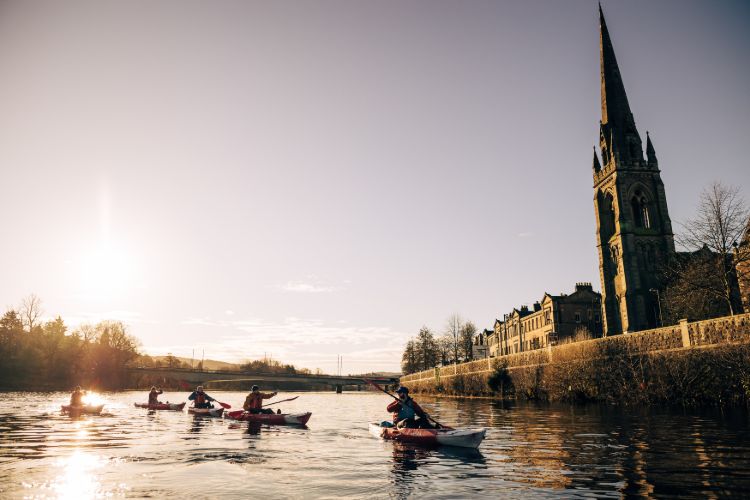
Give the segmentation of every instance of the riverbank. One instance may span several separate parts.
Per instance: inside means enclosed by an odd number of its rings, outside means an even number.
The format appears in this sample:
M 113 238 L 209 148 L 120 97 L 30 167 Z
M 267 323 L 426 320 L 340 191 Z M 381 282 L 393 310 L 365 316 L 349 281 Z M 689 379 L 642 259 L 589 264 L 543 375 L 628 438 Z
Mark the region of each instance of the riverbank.
M 679 404 L 690 406 L 748 405 L 750 401 L 750 314 L 746 314 L 693 323 L 682 322 L 678 325 L 641 332 L 569 344 L 423 371 L 402 377 L 400 381 L 414 392 L 464 396 L 478 396 L 563 402 L 590 401 L 620 404 Z

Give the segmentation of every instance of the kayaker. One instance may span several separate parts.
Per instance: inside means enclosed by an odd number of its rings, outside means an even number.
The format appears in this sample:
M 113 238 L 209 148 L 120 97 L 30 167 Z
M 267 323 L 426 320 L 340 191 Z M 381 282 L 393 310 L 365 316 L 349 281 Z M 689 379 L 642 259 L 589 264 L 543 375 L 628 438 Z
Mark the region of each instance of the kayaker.
M 156 405 L 160 404 L 160 401 L 158 401 L 158 395 L 162 394 L 163 392 L 160 388 L 158 389 L 154 386 L 152 386 L 148 397 L 148 404 L 151 405 Z
M 86 392 L 81 390 L 81 386 L 76 386 L 74 390 L 71 395 L 70 402 L 70 406 L 79 407 L 84 406 L 82 399 Z
M 398 401 L 395 400 L 388 405 L 387 410 L 393 413 L 393 422 L 397 427 L 404 428 L 423 428 L 428 429 L 433 428 L 427 415 L 421 407 L 409 396 L 409 392 L 407 387 L 401 386 L 396 391 L 399 397 Z
M 253 385 L 250 392 L 246 398 L 243 406 L 244 410 L 250 413 L 257 414 L 263 413 L 264 414 L 271 414 L 275 412 L 269 408 L 262 408 L 262 400 L 271 398 L 277 395 L 277 392 L 269 393 L 262 393 L 257 385 Z
M 216 400 L 205 393 L 202 386 L 198 386 L 194 392 L 188 397 L 189 400 L 194 401 L 194 406 L 197 408 L 211 408 L 215 407 L 210 403 Z

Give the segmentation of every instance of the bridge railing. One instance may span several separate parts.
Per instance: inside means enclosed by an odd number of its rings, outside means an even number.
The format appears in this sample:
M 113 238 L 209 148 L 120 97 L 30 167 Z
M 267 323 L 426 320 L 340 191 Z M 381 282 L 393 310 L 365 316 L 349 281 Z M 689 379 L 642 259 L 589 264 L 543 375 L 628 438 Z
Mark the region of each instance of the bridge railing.
M 188 373 L 194 374 L 201 373 L 201 374 L 242 376 L 255 377 L 286 377 L 304 379 L 314 378 L 320 380 L 343 380 L 360 381 L 364 382 L 365 378 L 378 382 L 388 382 L 398 380 L 398 378 L 358 376 L 342 376 L 322 374 L 318 375 L 314 374 L 293 373 L 285 372 L 251 372 L 232 370 L 197 370 L 189 368 L 160 366 L 159 367 L 133 366 L 129 369 L 144 371 L 164 371 Z

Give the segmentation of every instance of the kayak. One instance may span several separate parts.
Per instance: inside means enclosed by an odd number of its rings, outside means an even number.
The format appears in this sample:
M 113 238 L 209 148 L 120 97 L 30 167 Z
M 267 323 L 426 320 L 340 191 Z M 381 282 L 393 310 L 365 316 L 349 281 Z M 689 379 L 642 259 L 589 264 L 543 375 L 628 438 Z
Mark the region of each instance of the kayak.
M 395 427 L 385 427 L 378 423 L 371 423 L 369 426 L 370 432 L 377 437 L 385 439 L 408 443 L 427 445 L 442 445 L 471 448 L 478 448 L 484 438 L 486 433 L 486 429 L 456 429 L 445 427 L 438 429 L 411 429 L 409 428 L 399 429 Z
M 255 414 L 244 411 L 235 411 L 226 413 L 226 417 L 236 420 L 253 422 L 271 425 L 286 425 L 290 424 L 295 425 L 305 425 L 311 417 L 311 412 L 287 414 Z
M 102 410 L 104 405 L 103 404 L 99 405 L 74 406 L 68 405 L 62 405 L 61 409 L 63 413 L 74 414 L 100 414 Z
M 151 410 L 167 410 L 182 411 L 186 403 L 184 402 L 179 404 L 173 403 L 160 403 L 156 404 L 140 403 L 134 403 L 134 406 L 140 408 L 145 408 Z
M 188 413 L 200 416 L 221 417 L 225 408 L 218 407 L 220 408 L 202 408 L 188 407 Z

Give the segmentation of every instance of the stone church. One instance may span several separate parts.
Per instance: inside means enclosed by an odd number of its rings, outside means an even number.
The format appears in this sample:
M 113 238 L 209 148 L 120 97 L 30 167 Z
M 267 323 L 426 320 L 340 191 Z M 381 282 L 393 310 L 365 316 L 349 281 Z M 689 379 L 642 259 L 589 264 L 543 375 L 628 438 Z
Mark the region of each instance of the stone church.
M 596 231 L 602 294 L 602 315 L 604 334 L 610 335 L 641 330 L 659 326 L 658 290 L 662 287 L 657 271 L 675 251 L 673 235 L 664 186 L 661 177 L 654 146 L 647 132 L 645 158 L 641 138 L 631 111 L 607 26 L 600 5 L 600 59 L 601 85 L 600 160 L 595 147 L 593 162 L 594 203 L 596 218 Z

